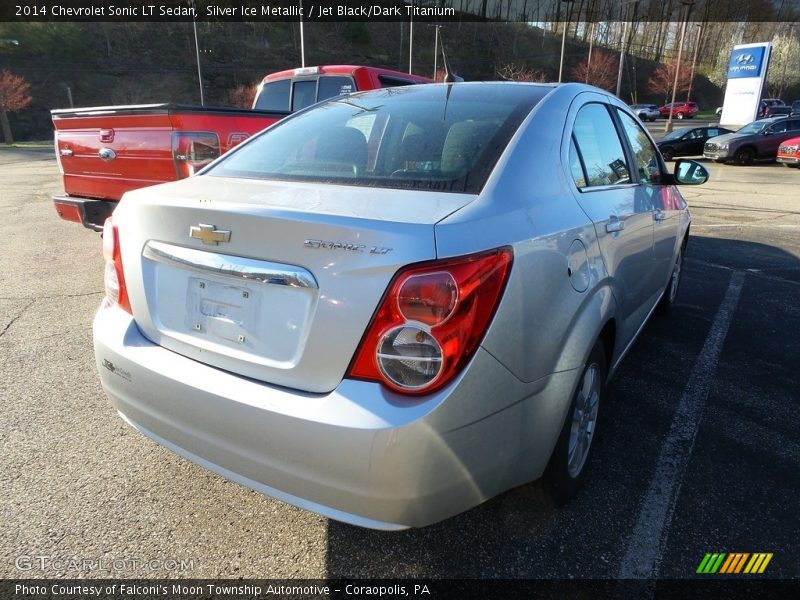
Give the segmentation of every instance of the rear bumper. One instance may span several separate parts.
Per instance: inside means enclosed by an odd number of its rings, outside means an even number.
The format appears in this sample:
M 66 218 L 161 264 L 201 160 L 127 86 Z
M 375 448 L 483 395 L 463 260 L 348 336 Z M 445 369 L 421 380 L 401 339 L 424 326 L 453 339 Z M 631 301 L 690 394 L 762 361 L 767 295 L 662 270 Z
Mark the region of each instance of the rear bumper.
M 104 222 L 112 213 L 118 202 L 111 201 L 67 196 L 54 196 L 53 201 L 55 209 L 59 216 L 65 220 L 79 223 L 86 227 L 95 231 L 102 231 Z
M 327 517 L 365 527 L 388 530 L 428 525 L 466 510 L 507 489 L 541 476 L 559 433 L 579 371 L 562 372 L 531 384 L 523 384 L 489 354 L 480 348 L 468 369 L 455 382 L 424 400 L 415 402 L 389 393 L 377 384 L 346 379 L 328 394 L 308 394 L 265 384 L 210 367 L 157 346 L 143 337 L 129 314 L 103 304 L 96 315 L 94 329 L 96 360 L 103 387 L 121 416 L 148 437 L 203 467 L 257 491 Z

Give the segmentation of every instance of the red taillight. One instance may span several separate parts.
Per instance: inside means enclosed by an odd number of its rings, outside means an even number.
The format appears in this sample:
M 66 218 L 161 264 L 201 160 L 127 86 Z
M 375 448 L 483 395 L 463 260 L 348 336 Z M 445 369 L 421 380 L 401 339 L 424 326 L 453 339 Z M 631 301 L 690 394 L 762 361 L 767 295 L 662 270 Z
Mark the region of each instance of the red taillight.
M 466 365 L 483 337 L 497 307 L 508 277 L 513 258 L 512 250 L 506 247 L 474 255 L 417 265 L 402 270 L 395 275 L 361 342 L 348 372 L 348 377 L 379 382 L 396 391 L 407 394 L 429 393 L 446 384 Z
M 172 150 L 177 175 L 178 179 L 189 177 L 220 156 L 220 143 L 217 134 L 210 132 L 184 132 L 178 131 L 173 133 Z
M 105 273 L 104 280 L 106 296 L 110 303 L 115 304 L 127 312 L 132 314 L 125 282 L 120 251 L 119 236 L 118 228 L 113 223 L 111 216 L 105 220 L 103 231 L 103 255 L 105 262 Z

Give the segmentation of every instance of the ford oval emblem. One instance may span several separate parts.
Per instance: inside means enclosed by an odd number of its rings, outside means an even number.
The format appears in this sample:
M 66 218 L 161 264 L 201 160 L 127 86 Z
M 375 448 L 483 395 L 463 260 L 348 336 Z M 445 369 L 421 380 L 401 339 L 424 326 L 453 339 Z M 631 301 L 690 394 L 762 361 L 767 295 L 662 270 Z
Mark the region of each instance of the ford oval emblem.
M 108 148 L 101 148 L 98 153 L 100 158 L 105 161 L 110 161 L 116 159 L 116 153 L 112 149 Z

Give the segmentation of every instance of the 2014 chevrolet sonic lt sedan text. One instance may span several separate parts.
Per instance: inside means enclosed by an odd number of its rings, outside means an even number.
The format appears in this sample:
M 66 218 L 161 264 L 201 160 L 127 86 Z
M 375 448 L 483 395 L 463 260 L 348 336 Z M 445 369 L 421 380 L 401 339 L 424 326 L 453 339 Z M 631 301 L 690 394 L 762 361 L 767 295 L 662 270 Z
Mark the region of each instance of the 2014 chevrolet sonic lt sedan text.
M 260 492 L 338 520 L 383 530 L 423 526 L 462 512 L 507 489 L 536 479 L 560 503 L 575 493 L 584 475 L 606 382 L 654 309 L 674 302 L 690 223 L 689 212 L 674 183 L 700 184 L 709 176 L 701 165 L 680 159 L 669 174 L 654 143 L 631 110 L 612 95 L 579 84 L 459 83 L 386 89 L 336 98 L 284 119 L 188 179 L 127 193 L 104 230 L 107 296 L 94 319 L 94 345 L 102 384 L 120 415 L 141 432 L 190 460 Z

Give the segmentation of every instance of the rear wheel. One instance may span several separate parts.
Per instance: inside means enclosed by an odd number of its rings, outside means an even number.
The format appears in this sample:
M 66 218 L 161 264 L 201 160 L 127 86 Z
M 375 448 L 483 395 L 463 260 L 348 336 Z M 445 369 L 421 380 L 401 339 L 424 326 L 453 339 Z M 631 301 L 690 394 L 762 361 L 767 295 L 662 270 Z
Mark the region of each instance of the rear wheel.
M 741 148 L 736 152 L 734 157 L 736 162 L 741 165 L 749 165 L 753 163 L 754 157 L 754 153 L 753 148 L 745 147 Z
M 676 118 L 680 120 L 683 120 L 684 118 L 684 114 L 682 113 L 677 113 Z
M 603 344 L 598 340 L 595 344 L 584 367 L 560 435 L 544 475 L 539 483 L 544 494 L 556 505 L 564 505 L 575 496 L 583 483 L 587 469 L 597 425 L 600 405 L 604 397 L 607 368 Z

